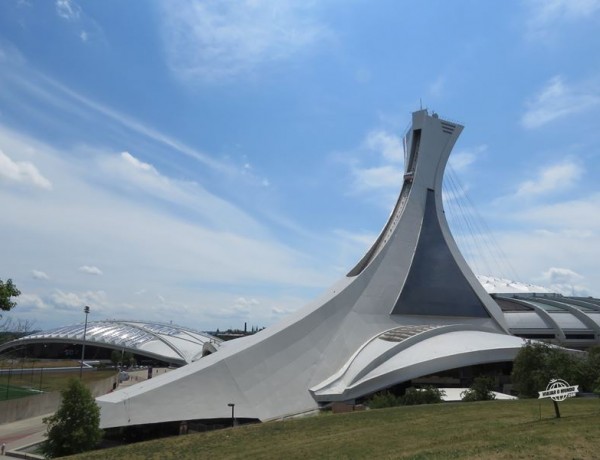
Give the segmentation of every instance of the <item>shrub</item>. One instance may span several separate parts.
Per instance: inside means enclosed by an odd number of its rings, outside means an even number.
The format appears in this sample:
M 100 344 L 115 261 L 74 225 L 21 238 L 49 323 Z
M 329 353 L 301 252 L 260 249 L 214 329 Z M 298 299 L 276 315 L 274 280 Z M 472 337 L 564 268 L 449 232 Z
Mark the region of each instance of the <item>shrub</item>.
M 575 382 L 581 374 L 581 367 L 584 361 L 563 349 L 539 342 L 532 342 L 521 348 L 513 363 L 512 381 L 519 393 L 519 397 L 538 397 L 538 391 L 544 390 L 551 379 L 560 378 L 570 382 Z
M 471 387 L 463 392 L 461 393 L 462 401 L 470 402 L 475 401 L 482 401 L 493 400 L 495 399 L 495 395 L 492 391 L 494 387 L 494 381 L 492 377 L 480 376 L 475 378 Z
M 64 456 L 84 452 L 95 448 L 101 439 L 103 431 L 99 429 L 100 417 L 100 410 L 90 392 L 78 379 L 71 379 L 67 387 L 62 392 L 62 403 L 55 414 L 43 420 L 47 427 L 47 439 L 42 445 L 42 450 L 45 456 L 51 458 Z
M 431 386 L 429 386 L 422 388 L 415 388 L 411 387 L 406 390 L 405 395 L 401 397 L 401 404 L 406 405 L 433 404 L 443 402 L 442 398 L 445 394 L 444 391 Z
M 370 398 L 368 402 L 368 406 L 372 409 L 376 409 L 397 406 L 401 404 L 401 399 L 392 393 L 388 391 L 383 391 L 375 394 Z

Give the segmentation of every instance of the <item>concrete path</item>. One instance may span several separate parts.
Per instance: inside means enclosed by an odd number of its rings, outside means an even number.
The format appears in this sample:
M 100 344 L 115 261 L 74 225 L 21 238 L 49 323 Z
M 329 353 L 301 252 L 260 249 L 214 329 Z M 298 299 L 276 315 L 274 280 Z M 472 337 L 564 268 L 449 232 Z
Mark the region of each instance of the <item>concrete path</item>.
M 5 442 L 6 446 L 6 453 L 45 440 L 46 425 L 42 422 L 44 418 L 54 414 L 52 413 L 45 415 L 0 425 L 0 445 Z M 146 369 L 129 372 L 130 379 L 121 383 L 118 388 L 131 386 L 147 379 L 148 373 Z M 157 368 L 153 370 L 153 377 L 167 372 L 171 369 L 163 368 Z M 0 455 L 0 459 L 14 459 L 14 456 Z
M 43 441 L 45 438 L 44 434 L 46 429 L 42 419 L 53 414 L 47 414 L 45 415 L 0 425 L 0 445 L 5 442 L 6 446 L 6 453 L 31 444 Z M 0 455 L 0 459 L 15 458 L 10 457 L 5 454 L 5 456 Z

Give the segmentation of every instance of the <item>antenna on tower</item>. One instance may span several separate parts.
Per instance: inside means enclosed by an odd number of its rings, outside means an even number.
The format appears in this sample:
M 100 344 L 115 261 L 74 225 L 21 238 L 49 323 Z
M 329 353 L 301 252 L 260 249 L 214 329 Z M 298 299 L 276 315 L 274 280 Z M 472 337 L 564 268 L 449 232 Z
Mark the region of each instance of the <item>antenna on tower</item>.
M 422 100 L 420 97 L 420 110 L 424 109 L 422 107 Z

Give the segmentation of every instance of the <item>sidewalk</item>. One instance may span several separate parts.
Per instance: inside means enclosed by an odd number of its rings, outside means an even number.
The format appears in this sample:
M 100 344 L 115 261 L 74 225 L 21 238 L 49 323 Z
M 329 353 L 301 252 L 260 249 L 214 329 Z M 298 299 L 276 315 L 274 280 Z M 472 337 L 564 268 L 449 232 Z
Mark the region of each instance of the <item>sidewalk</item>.
M 42 419 L 54 414 L 50 413 L 48 414 L 5 424 L 0 424 L 0 445 L 5 442 L 6 446 L 6 453 L 45 440 L 46 427 Z M 119 384 L 118 388 L 128 387 L 147 379 L 148 371 L 145 369 L 128 372 L 130 379 Z M 171 369 L 163 368 L 155 368 L 153 372 L 153 377 L 167 372 Z M 9 456 L 5 454 L 4 456 L 0 455 L 0 459 L 14 459 L 14 456 Z
M 42 419 L 53 414 L 47 414 L 45 415 L 0 425 L 0 443 L 6 443 L 6 453 L 31 444 L 43 441 L 45 438 L 44 434 L 46 429 Z M 6 455 L 4 456 L 0 455 L 0 459 L 4 459 L 15 458 Z

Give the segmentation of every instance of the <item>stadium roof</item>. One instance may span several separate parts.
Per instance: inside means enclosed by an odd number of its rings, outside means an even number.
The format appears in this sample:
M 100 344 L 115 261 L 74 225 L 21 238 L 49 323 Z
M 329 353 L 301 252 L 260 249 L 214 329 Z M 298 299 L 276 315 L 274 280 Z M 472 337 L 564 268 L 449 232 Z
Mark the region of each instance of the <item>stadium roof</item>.
M 87 345 L 91 345 L 115 349 L 153 358 L 180 365 L 187 364 L 200 358 L 206 346 L 213 351 L 220 345 L 221 340 L 206 333 L 171 324 L 153 323 L 138 321 L 106 320 L 88 322 L 84 341 Z M 82 344 L 84 340 L 84 324 L 76 324 L 41 332 L 37 332 L 1 345 L 0 352 L 23 345 L 38 343 L 63 343 Z

